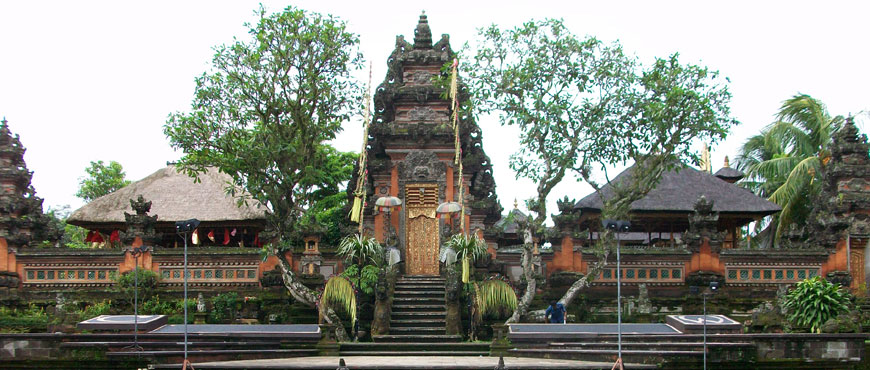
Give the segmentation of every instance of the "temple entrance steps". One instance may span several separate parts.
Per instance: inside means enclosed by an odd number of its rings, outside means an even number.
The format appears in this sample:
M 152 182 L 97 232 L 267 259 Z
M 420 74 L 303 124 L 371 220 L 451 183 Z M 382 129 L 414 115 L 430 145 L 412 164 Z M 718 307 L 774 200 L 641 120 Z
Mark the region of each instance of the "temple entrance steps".
M 385 356 L 489 356 L 489 343 L 462 343 L 460 335 L 446 335 L 446 326 L 445 279 L 437 276 L 403 276 L 397 280 L 394 292 L 390 324 L 390 331 L 388 335 L 373 336 L 373 343 L 342 343 L 340 350 L 342 355 L 352 356 L 356 355 Z

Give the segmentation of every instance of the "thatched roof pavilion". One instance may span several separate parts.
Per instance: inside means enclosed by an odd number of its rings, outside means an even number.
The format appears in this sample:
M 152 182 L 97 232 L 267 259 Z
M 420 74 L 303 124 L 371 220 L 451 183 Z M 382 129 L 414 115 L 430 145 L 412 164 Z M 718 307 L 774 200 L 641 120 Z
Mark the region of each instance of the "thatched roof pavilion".
M 94 200 L 72 213 L 67 222 L 71 224 L 94 230 L 103 230 L 126 229 L 124 212 L 133 214 L 129 200 L 142 196 L 153 204 L 149 214 L 158 216 L 156 228 L 160 231 L 169 231 L 173 229 L 175 221 L 195 218 L 201 221 L 201 227 L 244 227 L 261 231 L 265 223 L 265 206 L 254 200 L 248 200 L 246 205 L 238 206 L 237 200 L 226 192 L 226 188 L 231 185 L 231 177 L 213 168 L 199 176 L 199 183 L 185 173 L 179 172 L 174 165 L 170 165 L 144 178 L 114 192 Z

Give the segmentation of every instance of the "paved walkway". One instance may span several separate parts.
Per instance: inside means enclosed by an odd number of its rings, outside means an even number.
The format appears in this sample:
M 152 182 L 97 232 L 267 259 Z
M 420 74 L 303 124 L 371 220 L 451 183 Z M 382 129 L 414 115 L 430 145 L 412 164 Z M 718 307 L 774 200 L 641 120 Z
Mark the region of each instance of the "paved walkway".
M 363 369 L 370 370 L 431 369 L 444 370 L 451 369 L 476 370 L 481 369 L 492 370 L 497 366 L 499 358 L 495 357 L 472 357 L 400 356 L 349 356 L 344 358 L 347 366 L 350 370 L 358 370 Z M 230 361 L 199 363 L 193 364 L 196 369 L 258 369 L 335 370 L 339 363 L 339 357 L 331 356 L 321 357 L 300 357 L 294 358 Z M 513 370 L 596 369 L 611 370 L 613 363 L 528 358 L 504 357 L 506 368 Z M 626 364 L 625 369 L 657 369 L 655 365 L 640 365 Z M 170 368 L 166 364 L 154 368 Z

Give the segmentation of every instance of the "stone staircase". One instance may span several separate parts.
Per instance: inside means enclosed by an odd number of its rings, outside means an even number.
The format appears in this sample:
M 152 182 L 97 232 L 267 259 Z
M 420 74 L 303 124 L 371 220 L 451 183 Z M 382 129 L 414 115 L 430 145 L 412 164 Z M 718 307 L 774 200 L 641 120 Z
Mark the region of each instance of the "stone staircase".
M 340 353 L 346 356 L 361 355 L 384 356 L 489 356 L 489 343 L 462 343 L 461 335 L 446 335 L 446 324 L 445 279 L 440 277 L 424 276 L 403 276 L 397 280 L 394 292 L 389 335 L 373 336 L 373 343 L 342 343 Z

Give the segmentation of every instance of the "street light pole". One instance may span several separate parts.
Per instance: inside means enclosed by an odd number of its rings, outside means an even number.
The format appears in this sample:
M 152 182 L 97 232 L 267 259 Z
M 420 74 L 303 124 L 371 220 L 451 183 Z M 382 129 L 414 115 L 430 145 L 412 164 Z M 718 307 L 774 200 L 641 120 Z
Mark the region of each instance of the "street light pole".
M 614 231 L 616 235 L 616 239 L 617 269 L 616 273 L 617 277 L 617 311 L 618 321 L 618 355 L 617 364 L 622 369 L 622 330 L 621 326 L 622 322 L 621 317 L 622 312 L 621 303 L 621 272 L 620 249 L 621 238 L 620 237 L 621 232 L 629 231 L 631 224 L 629 221 L 608 220 L 603 220 L 602 223 L 604 227 Z
M 707 294 L 706 292 L 702 294 L 703 300 L 703 314 L 702 318 L 703 328 L 703 360 L 704 364 L 703 365 L 703 369 L 706 370 L 707 368 L 707 330 L 706 332 L 707 326 L 707 322 L 706 318 L 707 314 L 706 307 L 706 302 Z
M 131 252 L 134 257 L 134 262 L 135 266 L 134 271 L 134 282 L 135 286 L 134 297 L 134 345 L 133 349 L 137 351 L 142 351 L 143 349 L 138 344 L 138 272 L 139 266 L 138 261 L 138 257 L 145 252 L 149 251 L 149 247 L 143 246 L 139 246 L 133 248 Z
M 184 353 L 183 368 L 192 367 L 188 359 L 188 297 L 188 283 L 187 240 L 188 234 L 196 229 L 200 222 L 198 219 L 191 219 L 189 220 L 176 222 L 176 230 L 179 235 L 183 235 L 184 242 L 183 265 L 183 293 L 184 327 Z
M 617 230 L 616 234 L 617 246 L 616 244 L 617 264 L 617 292 L 618 314 L 618 359 L 621 360 L 622 358 L 621 354 L 622 346 L 621 339 L 622 336 L 621 323 L 622 325 L 621 316 L 622 311 L 621 306 L 621 275 L 620 252 L 620 234 Z

